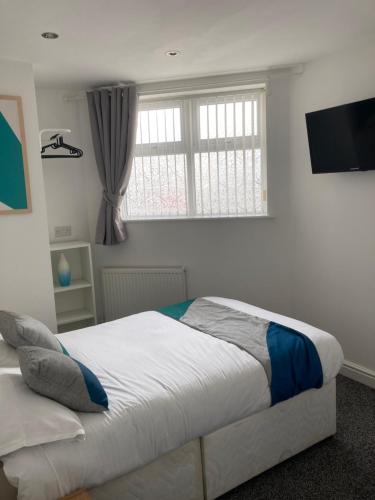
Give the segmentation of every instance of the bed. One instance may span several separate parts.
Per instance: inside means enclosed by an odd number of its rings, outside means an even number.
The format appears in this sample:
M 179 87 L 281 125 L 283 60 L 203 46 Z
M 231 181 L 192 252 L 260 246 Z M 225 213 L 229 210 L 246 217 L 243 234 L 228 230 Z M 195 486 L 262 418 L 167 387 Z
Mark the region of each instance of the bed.
M 266 373 L 259 361 L 235 345 L 205 334 L 158 312 L 150 311 L 82 330 L 58 335 L 61 341 L 73 357 L 86 364 L 99 378 L 109 395 L 110 411 L 102 414 L 79 414 L 86 432 L 85 441 L 64 441 L 21 449 L 2 458 L 3 466 L 0 475 L 1 499 L 40 500 L 53 500 L 73 495 L 77 498 L 106 499 L 213 499 L 285 459 L 334 434 L 336 429 L 335 379 L 343 360 L 342 350 L 334 337 L 307 324 L 237 301 L 215 297 L 206 297 L 209 301 L 298 330 L 312 341 L 320 357 L 323 376 L 323 387 L 305 391 L 294 397 L 271 406 L 271 397 Z

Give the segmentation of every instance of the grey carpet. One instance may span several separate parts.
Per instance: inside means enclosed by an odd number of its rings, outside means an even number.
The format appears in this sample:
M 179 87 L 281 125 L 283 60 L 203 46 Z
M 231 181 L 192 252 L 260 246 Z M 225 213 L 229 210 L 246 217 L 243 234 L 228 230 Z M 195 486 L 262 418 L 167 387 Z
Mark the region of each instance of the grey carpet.
M 337 433 L 334 437 L 330 438 L 295 456 L 222 496 L 220 500 L 350 500 L 375 500 L 375 390 L 341 376 L 337 380 Z

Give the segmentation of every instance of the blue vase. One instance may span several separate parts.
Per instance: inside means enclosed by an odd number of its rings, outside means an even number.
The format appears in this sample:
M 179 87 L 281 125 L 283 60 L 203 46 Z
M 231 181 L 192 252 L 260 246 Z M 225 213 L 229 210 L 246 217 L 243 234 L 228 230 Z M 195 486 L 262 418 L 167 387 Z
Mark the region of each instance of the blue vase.
M 61 252 L 58 267 L 58 279 L 60 286 L 65 287 L 70 285 L 71 283 L 71 273 L 69 264 L 64 254 L 62 253 Z

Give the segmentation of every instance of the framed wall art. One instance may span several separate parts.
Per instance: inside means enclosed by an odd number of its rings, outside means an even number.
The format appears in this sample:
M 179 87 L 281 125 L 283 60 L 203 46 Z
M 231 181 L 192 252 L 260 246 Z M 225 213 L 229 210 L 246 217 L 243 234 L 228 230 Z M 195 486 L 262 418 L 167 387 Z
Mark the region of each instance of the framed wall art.
M 31 212 L 31 199 L 25 135 L 22 104 L 22 98 L 18 96 L 10 96 L 0 95 L 0 215 L 19 214 Z

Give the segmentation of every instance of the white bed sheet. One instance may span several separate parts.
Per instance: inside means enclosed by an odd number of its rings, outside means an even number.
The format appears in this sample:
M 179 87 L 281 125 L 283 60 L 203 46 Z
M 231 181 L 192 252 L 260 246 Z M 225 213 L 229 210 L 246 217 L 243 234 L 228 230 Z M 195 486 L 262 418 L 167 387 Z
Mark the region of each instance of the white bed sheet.
M 156 312 L 146 312 L 79 331 L 61 334 L 59 338 L 73 357 L 87 365 L 100 379 L 108 394 L 111 410 L 103 414 L 79 414 L 86 432 L 86 440 L 78 442 L 62 442 L 22 449 L 3 458 L 5 474 L 10 482 L 17 487 L 20 500 L 54 500 L 79 488 L 96 486 L 137 468 L 199 436 L 203 436 L 270 406 L 270 394 L 265 373 L 258 361 L 235 346 L 199 332 Z M 315 344 L 321 358 L 325 383 L 335 377 L 343 361 L 342 350 L 335 338 L 328 334 L 305 324 L 237 301 L 213 297 L 205 298 L 284 324 L 305 333 Z

